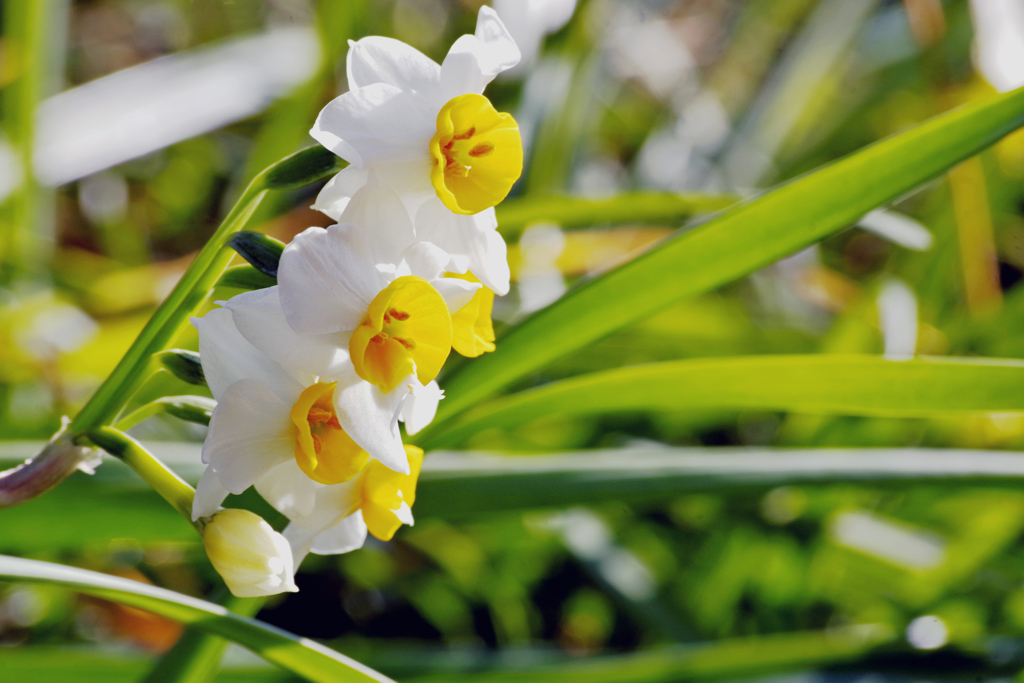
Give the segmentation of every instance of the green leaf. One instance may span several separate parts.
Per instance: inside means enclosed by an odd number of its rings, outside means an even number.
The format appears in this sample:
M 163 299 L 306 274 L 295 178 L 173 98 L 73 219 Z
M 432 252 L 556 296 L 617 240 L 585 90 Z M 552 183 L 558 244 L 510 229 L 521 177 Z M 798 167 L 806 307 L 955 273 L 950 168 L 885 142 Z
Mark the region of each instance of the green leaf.
M 226 269 L 217 282 L 215 286 L 222 287 L 230 287 L 242 289 L 249 291 L 271 287 L 277 284 L 276 277 L 270 277 L 251 265 L 237 265 Z
M 579 661 L 540 667 L 455 674 L 434 675 L 415 679 L 422 682 L 524 683 L 664 683 L 671 681 L 750 677 L 858 659 L 875 647 L 894 638 L 891 629 L 882 626 L 866 625 L 831 630 L 827 633 L 791 633 L 725 640 L 715 643 L 658 648 L 635 654 L 597 657 Z
M 525 456 L 444 452 L 429 453 L 418 485 L 414 514 L 418 517 L 464 518 L 485 513 L 562 507 L 620 501 L 656 506 L 685 493 L 743 491 L 781 486 L 851 482 L 896 485 L 930 482 L 963 486 L 992 485 L 1015 486 L 1024 480 L 1024 456 L 1016 453 L 950 449 L 885 448 L 860 449 L 785 449 L 644 447 Z
M 173 619 L 194 628 L 218 635 L 238 643 L 255 652 L 271 663 L 311 681 L 334 683 L 342 681 L 390 681 L 390 679 L 341 654 L 307 639 L 303 639 L 259 621 L 239 616 L 218 605 L 154 586 L 91 571 L 28 559 L 0 556 L 0 577 L 11 580 L 53 583 L 87 594 L 117 602 Z
M 172 374 L 179 379 L 190 384 L 200 386 L 206 386 L 206 381 L 199 354 L 193 351 L 181 349 L 170 349 L 157 355 L 159 362 Z
M 621 368 L 578 376 L 501 398 L 470 411 L 422 443 L 429 448 L 455 444 L 486 427 L 511 428 L 538 417 L 600 414 L 614 412 L 687 410 L 725 408 L 787 411 L 804 413 L 873 416 L 929 416 L 960 412 L 991 412 L 1024 411 L 1024 361 L 929 357 L 897 362 L 872 355 L 824 355 L 758 356 L 673 361 Z
M 498 342 L 497 350 L 463 366 L 445 381 L 446 397 L 430 430 L 434 430 L 490 395 L 559 358 L 637 320 L 652 315 L 678 299 L 713 290 L 845 228 L 871 210 L 898 197 L 985 148 L 1024 123 L 1024 88 L 945 114 L 788 183 L 756 199 L 744 203 L 696 229 L 681 234 L 619 268 L 586 283 L 509 331 Z
M 558 196 L 529 196 L 506 200 L 496 207 L 499 230 L 507 239 L 517 236 L 530 224 L 543 221 L 550 221 L 565 229 L 588 227 L 593 225 L 631 223 L 666 225 L 678 225 L 694 215 L 715 212 L 736 203 L 740 198 L 729 195 L 682 194 L 652 191 L 637 191 L 601 199 Z
M 213 680 L 217 673 L 227 642 L 224 638 L 190 627 L 178 640 L 173 647 L 164 654 L 140 683 L 207 683 Z M 217 603 L 232 612 L 244 617 L 254 617 L 266 601 L 266 598 L 238 598 L 223 589 L 223 596 Z
M 252 266 L 261 273 L 269 278 L 277 279 L 278 265 L 285 246 L 282 242 L 261 233 L 250 231 L 239 231 L 229 239 L 227 245 L 232 248 Z

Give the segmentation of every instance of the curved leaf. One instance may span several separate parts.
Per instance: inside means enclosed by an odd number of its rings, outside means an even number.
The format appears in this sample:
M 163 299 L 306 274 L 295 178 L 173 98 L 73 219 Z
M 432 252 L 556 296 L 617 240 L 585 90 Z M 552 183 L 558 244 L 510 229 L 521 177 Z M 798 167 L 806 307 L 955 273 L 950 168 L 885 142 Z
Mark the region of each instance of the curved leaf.
M 638 223 L 646 224 L 677 225 L 696 214 L 713 213 L 736 203 L 740 198 L 730 195 L 679 194 L 670 192 L 636 191 L 599 199 L 559 196 L 529 196 L 506 200 L 496 207 L 499 230 L 507 239 L 517 236 L 532 222 L 551 221 L 566 229 L 605 224 Z
M 148 611 L 180 622 L 195 628 L 222 636 L 244 646 L 280 667 L 309 680 L 326 683 L 367 681 L 390 682 L 389 678 L 343 655 L 310 640 L 296 636 L 259 621 L 239 616 L 218 605 L 160 588 L 121 578 L 81 569 L 21 558 L 0 556 L 0 579 L 55 583 L 83 593 L 110 600 Z
M 653 314 L 674 301 L 719 287 L 813 243 L 857 221 L 869 211 L 896 198 L 978 152 L 1024 124 L 1024 88 L 976 104 L 956 109 L 786 184 L 757 199 L 746 202 L 694 230 L 681 234 L 617 269 L 592 280 L 510 330 L 498 342 L 497 350 L 462 367 L 445 381 L 446 395 L 429 433 L 479 401 L 554 360 L 643 317 Z
M 1024 365 L 1023 361 L 946 358 L 922 358 L 905 361 L 893 361 L 866 355 L 782 355 L 688 360 L 633 366 L 583 375 L 504 397 L 472 410 L 422 443 L 430 448 L 454 444 L 486 427 L 510 428 L 544 415 L 579 415 L 615 412 L 731 408 L 874 416 L 925 416 L 955 412 L 1024 411 Z

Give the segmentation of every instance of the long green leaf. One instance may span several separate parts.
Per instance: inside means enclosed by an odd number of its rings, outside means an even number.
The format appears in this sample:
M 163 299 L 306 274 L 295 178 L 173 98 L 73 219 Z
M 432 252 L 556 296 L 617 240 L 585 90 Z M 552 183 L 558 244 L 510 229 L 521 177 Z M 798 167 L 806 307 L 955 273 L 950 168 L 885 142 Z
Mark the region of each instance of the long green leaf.
M 423 682 L 452 683 L 466 681 L 479 683 L 653 683 L 763 675 L 770 672 L 788 671 L 858 659 L 873 648 L 894 638 L 891 630 L 885 627 L 868 625 L 836 630 L 829 633 L 802 633 L 769 635 L 700 645 L 669 647 L 631 655 L 597 657 L 587 660 L 545 667 L 431 676 L 415 679 Z
M 331 683 L 342 681 L 392 681 L 386 677 L 343 655 L 310 640 L 296 636 L 259 621 L 239 616 L 218 605 L 160 588 L 105 574 L 28 559 L 0 556 L 0 578 L 58 584 L 80 592 L 142 609 L 226 638 L 249 648 L 273 664 L 312 681 Z
M 723 408 L 776 410 L 806 413 L 875 416 L 926 416 L 956 412 L 1024 411 L 1024 362 L 998 359 L 922 358 L 896 362 L 873 355 L 827 355 L 758 356 L 674 361 L 621 368 L 574 377 L 504 397 L 470 411 L 423 443 L 430 448 L 455 444 L 482 429 L 494 427 L 509 428 L 548 414 L 566 416 L 635 411 L 660 411 Z
M 681 194 L 653 191 L 636 191 L 599 199 L 559 196 L 527 196 L 504 201 L 496 207 L 499 230 L 507 239 L 517 236 L 531 223 L 546 221 L 554 222 L 564 229 L 587 227 L 595 225 L 629 223 L 644 224 L 677 225 L 696 214 L 713 213 L 736 203 L 740 198 L 730 195 Z
M 698 228 L 678 236 L 625 265 L 587 283 L 520 324 L 499 340 L 497 350 L 468 364 L 444 381 L 447 395 L 431 430 L 487 397 L 558 358 L 637 320 L 655 313 L 673 301 L 713 289 L 745 275 L 848 226 L 869 211 L 901 195 L 987 147 L 1024 123 L 1024 88 L 949 112 L 786 184 L 761 197 L 744 203 Z
M 214 679 L 217 674 L 227 643 L 222 637 L 190 627 L 178 640 L 173 647 L 162 656 L 139 683 L 208 683 Z M 244 617 L 254 617 L 266 601 L 266 598 L 240 598 L 232 595 L 225 589 L 218 603 L 230 611 Z
M 877 448 L 873 449 L 823 449 L 657 448 L 647 447 L 515 457 L 482 453 L 435 452 L 427 456 L 418 486 L 415 513 L 418 518 L 433 517 L 457 518 L 492 512 L 562 507 L 611 501 L 623 501 L 655 505 L 689 492 L 765 489 L 777 486 L 845 482 L 897 485 L 950 482 L 959 485 L 1019 485 L 1024 478 L 1024 454 L 973 450 Z

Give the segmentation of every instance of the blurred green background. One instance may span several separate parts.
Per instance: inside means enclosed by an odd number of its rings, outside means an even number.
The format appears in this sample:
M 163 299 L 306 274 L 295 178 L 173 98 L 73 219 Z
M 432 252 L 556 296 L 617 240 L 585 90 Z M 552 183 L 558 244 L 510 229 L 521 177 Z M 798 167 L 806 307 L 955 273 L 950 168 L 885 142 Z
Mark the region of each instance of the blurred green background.
M 653 681 L 779 677 L 795 680 L 1005 680 L 1024 668 L 1024 496 L 1018 480 L 883 482 L 869 472 L 820 474 L 794 483 L 679 475 L 647 494 L 642 487 L 627 498 L 577 496 L 586 506 L 460 505 L 454 513 L 439 501 L 460 493 L 428 470 L 417 502 L 415 526 L 346 556 L 308 557 L 297 577 L 300 593 L 273 597 L 258 615 L 267 622 L 323 642 L 401 680 L 491 670 L 487 675 L 601 656 L 600 666 L 579 680 Z M 269 163 L 313 142 L 306 133 L 320 108 L 345 88 L 345 41 L 367 35 L 393 35 L 440 61 L 455 37 L 474 30 L 474 0 L 143 0 L 6 2 L 0 47 L 0 194 L 0 456 L 7 464 L 26 458 L 98 387 L 250 178 Z M 1024 47 L 1024 4 L 951 0 L 581 0 L 577 3 L 512 0 L 503 7 L 521 45 L 538 44 L 538 55 L 487 90 L 498 109 L 513 112 L 523 129 L 528 166 L 498 218 L 514 216 L 517 198 L 553 194 L 598 198 L 638 189 L 679 192 L 708 213 L 1006 85 L 985 57 L 985 4 Z M 1024 358 L 1024 133 L 1016 134 L 862 224 L 711 295 L 686 301 L 557 362 L 529 383 L 648 361 L 726 355 L 851 352 Z M 539 420 L 513 430 L 479 432 L 461 446 L 521 458 L 564 451 L 616 448 L 624 478 L 630 457 L 756 455 L 768 447 L 1014 449 L 1024 448 L 1024 415 L 1006 414 L 938 419 L 889 419 L 707 410 Z M 86 567 L 209 598 L 218 581 L 191 529 L 120 463 L 107 461 L 93 477 L 78 473 L 47 496 L 0 513 L 0 552 Z M 0 681 L 135 681 L 182 632 L 174 622 L 54 587 L 0 583 Z M 577 279 L 626 259 L 683 224 L 521 225 L 506 224 L 514 291 L 494 309 L 498 328 L 554 301 Z M 131 430 L 188 477 L 197 477 L 203 428 L 156 415 Z M 329 219 L 307 208 L 319 187 L 308 187 L 265 203 L 262 230 L 282 240 Z M 229 649 L 219 680 L 288 680 L 241 649 Z M 197 391 L 161 372 L 132 401 Z M 175 346 L 196 348 L 188 333 Z M 238 292 L 221 287 L 210 301 Z

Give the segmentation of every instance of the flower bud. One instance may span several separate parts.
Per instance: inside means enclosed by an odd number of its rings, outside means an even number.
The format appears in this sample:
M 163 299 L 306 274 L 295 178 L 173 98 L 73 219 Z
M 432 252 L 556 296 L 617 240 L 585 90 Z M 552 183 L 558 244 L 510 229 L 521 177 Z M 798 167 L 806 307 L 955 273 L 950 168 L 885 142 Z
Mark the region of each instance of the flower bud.
M 205 527 L 202 536 L 208 557 L 233 594 L 238 597 L 254 597 L 297 591 L 293 578 L 293 556 L 288 542 L 263 519 L 250 511 L 239 509 L 224 509 L 215 514 Z

